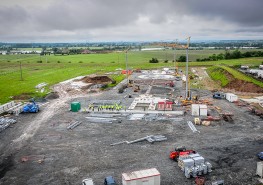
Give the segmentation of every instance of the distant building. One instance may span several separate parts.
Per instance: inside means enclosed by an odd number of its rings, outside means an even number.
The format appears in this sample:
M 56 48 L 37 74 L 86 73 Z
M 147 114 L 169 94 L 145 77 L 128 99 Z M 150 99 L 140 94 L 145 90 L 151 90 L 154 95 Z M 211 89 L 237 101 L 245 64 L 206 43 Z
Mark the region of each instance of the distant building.
M 244 65 L 240 67 L 241 69 L 245 70 L 249 69 L 249 66 L 246 66 Z
M 86 49 L 82 51 L 81 54 L 90 54 L 95 53 L 89 50 Z

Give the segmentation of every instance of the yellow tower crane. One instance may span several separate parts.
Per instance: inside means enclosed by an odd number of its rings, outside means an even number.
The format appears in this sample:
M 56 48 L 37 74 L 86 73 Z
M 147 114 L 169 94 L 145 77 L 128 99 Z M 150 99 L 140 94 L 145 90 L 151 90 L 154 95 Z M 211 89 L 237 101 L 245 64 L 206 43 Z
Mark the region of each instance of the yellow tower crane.
M 190 88 L 190 83 L 188 67 L 189 59 L 188 55 L 188 51 L 190 43 L 190 41 L 191 37 L 187 37 L 187 44 L 183 45 L 177 43 L 177 40 L 176 43 L 171 43 L 161 42 L 151 44 L 153 45 L 158 45 L 166 47 L 171 47 L 175 50 L 176 49 L 186 49 L 186 84 L 185 99 L 181 102 L 184 104 L 188 104 L 192 103 L 191 98 L 192 100 Z M 175 75 L 178 75 L 178 64 L 177 62 L 175 69 Z M 176 62 L 175 57 L 175 51 L 174 54 L 174 62 Z

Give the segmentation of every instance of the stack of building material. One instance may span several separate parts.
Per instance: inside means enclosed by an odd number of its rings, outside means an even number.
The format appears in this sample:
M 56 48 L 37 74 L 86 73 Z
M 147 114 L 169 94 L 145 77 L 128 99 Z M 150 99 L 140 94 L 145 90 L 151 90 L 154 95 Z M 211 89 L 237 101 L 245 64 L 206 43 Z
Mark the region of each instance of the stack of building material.
M 118 120 L 114 118 L 110 118 L 98 117 L 86 117 L 86 120 L 87 118 L 90 122 L 95 123 L 114 123 L 112 122 L 116 121 Z
M 182 171 L 184 171 L 186 177 L 189 178 L 192 176 L 193 177 L 195 177 L 212 172 L 211 167 L 212 169 L 212 165 L 209 162 L 205 162 L 205 159 L 197 153 L 196 154 L 192 154 L 181 156 L 179 157 L 178 161 L 178 165 Z
M 76 121 L 70 124 L 69 125 L 67 128 L 68 130 L 71 129 L 71 130 L 75 128 L 76 127 L 82 123 L 78 121 Z
M 0 132 L 1 132 L 10 126 L 10 124 L 11 124 L 14 123 L 12 124 L 16 123 L 16 120 L 2 117 L 0 117 Z
M 187 158 L 183 159 L 179 159 L 178 161 L 178 165 L 181 170 L 184 171 L 185 168 L 189 168 L 193 166 L 194 166 L 194 160 L 190 158 Z
M 0 106 L 0 114 L 1 114 L 8 111 L 10 109 L 15 106 L 16 106 L 16 103 L 14 101 L 10 101 L 12 102 L 9 102 Z

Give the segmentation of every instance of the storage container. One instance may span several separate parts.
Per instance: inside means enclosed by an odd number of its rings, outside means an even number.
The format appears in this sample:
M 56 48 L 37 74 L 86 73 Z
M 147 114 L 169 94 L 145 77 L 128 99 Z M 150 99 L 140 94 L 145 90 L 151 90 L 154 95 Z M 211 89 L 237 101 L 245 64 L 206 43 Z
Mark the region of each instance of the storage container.
M 136 171 L 129 173 L 123 173 L 122 176 L 122 185 L 160 185 L 160 175 L 159 171 L 155 168 L 151 168 L 153 169 L 148 169 L 144 170 Z

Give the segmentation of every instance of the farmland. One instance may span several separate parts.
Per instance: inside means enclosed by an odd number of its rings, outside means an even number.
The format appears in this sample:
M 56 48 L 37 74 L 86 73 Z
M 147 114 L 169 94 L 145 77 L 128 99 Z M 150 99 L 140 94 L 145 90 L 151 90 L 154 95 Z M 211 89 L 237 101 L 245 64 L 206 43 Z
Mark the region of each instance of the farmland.
M 107 54 L 74 55 L 48 55 L 44 56 L 34 55 L 1 55 L 0 58 L 1 67 L 0 72 L 0 104 L 10 100 L 10 96 L 16 96 L 22 94 L 28 94 L 34 96 L 44 96 L 48 91 L 41 93 L 35 91 L 34 87 L 38 84 L 44 82 L 48 83 L 50 86 L 59 82 L 78 76 L 92 74 L 94 73 L 101 74 L 108 72 L 116 71 L 117 68 L 125 68 L 125 53 L 109 53 Z M 144 69 L 166 67 L 172 67 L 175 65 L 172 61 L 174 52 L 171 49 L 166 51 L 144 51 L 138 52 L 132 51 L 128 53 L 128 68 L 138 68 Z M 220 64 L 233 65 L 248 64 L 256 66 L 262 63 L 263 58 L 242 58 L 244 59 L 225 60 L 205 62 L 190 62 L 189 66 L 211 66 Z M 189 50 L 189 60 L 193 61 L 197 58 L 207 57 L 213 53 L 219 54 L 225 51 L 222 50 Z M 150 64 L 149 59 L 153 58 L 153 57 L 158 59 L 160 63 Z M 176 53 L 178 57 L 185 54 L 185 50 L 178 50 Z M 23 80 L 21 80 L 20 67 L 20 61 L 22 68 L 22 76 Z M 183 67 L 186 63 L 179 63 L 179 67 Z M 118 80 L 123 79 L 119 75 Z M 167 59 L 168 63 L 162 62 Z

